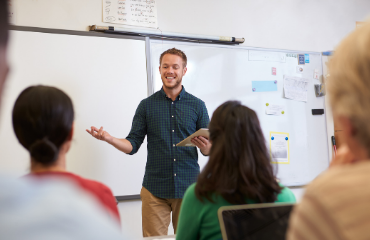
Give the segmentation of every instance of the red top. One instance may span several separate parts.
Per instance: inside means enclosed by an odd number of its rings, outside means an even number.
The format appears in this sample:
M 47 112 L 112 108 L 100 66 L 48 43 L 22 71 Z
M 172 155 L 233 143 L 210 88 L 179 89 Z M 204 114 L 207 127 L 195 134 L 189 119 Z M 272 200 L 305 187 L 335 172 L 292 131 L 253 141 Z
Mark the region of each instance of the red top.
M 50 176 L 54 177 L 55 176 L 60 176 L 68 178 L 78 183 L 80 187 L 89 192 L 97 198 L 101 204 L 113 214 L 117 219 L 120 223 L 120 216 L 118 211 L 117 204 L 116 200 L 112 192 L 108 187 L 101 183 L 96 181 L 83 178 L 77 175 L 73 174 L 69 172 L 53 172 L 52 171 L 48 172 L 32 173 L 29 175 L 39 177 Z

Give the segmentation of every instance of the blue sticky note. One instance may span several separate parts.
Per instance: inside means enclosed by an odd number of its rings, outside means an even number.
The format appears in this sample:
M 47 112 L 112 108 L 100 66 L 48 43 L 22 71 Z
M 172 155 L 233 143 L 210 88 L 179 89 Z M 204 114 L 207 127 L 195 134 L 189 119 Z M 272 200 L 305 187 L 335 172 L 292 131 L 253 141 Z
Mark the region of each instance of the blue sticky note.
M 298 59 L 299 63 L 297 64 L 301 65 L 304 65 L 305 63 L 305 55 L 303 54 L 298 54 Z
M 305 54 L 305 63 L 309 63 L 309 54 Z
M 252 91 L 255 92 L 262 92 L 277 91 L 277 81 L 252 81 Z

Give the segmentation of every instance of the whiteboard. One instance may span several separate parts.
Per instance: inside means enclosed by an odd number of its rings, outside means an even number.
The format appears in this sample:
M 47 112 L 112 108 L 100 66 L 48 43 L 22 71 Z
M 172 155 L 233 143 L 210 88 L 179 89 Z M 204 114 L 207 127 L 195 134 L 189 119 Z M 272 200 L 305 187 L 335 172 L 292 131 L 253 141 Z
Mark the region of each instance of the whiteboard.
M 17 176 L 21 176 L 29 172 L 30 158 L 27 151 L 19 144 L 13 132 L 11 121 L 11 112 L 16 98 L 23 89 L 31 85 L 41 84 L 55 86 L 66 92 L 72 99 L 75 110 L 75 130 L 71 149 L 67 155 L 67 170 L 87 178 L 100 181 L 111 187 L 115 196 L 139 194 L 141 188 L 146 160 L 146 141 L 139 152 L 131 157 L 119 151 L 107 143 L 92 138 L 85 130 L 93 125 L 98 127 L 103 126 L 111 134 L 116 137 L 125 138 L 129 133 L 135 111 L 140 101 L 147 97 L 147 83 L 145 41 L 140 40 L 59 34 L 23 31 L 11 31 L 9 54 L 11 71 L 2 100 L 2 105 L 0 125 L 0 171 L 9 173 Z
M 328 167 L 329 157 L 325 114 L 312 116 L 311 109 L 325 109 L 325 101 L 323 97 L 316 98 L 314 91 L 314 85 L 320 82 L 312 77 L 316 68 L 322 76 L 321 53 L 309 53 L 310 63 L 305 64 L 303 73 L 297 73 L 296 68 L 299 64 L 297 59 L 286 54 L 299 53 L 294 51 L 243 47 L 166 41 L 151 40 L 151 51 L 152 75 L 154 87 L 154 91 L 158 91 L 162 85 L 160 75 L 158 70 L 160 54 L 170 48 L 175 47 L 184 51 L 188 59 L 188 70 L 183 79 L 183 85 L 187 91 L 204 101 L 210 116 L 219 105 L 228 100 L 239 100 L 245 105 L 256 111 L 260 121 L 267 145 L 269 145 L 269 132 L 289 132 L 290 164 L 274 164 L 277 176 L 285 186 L 297 186 L 307 184 Z M 295 101 L 283 98 L 283 75 L 301 77 L 309 79 L 308 103 Z M 252 81 L 262 81 L 264 80 L 277 80 L 277 91 L 269 92 L 252 92 Z M 285 106 L 285 114 L 281 116 L 265 115 L 266 103 Z M 209 159 L 199 154 L 199 164 L 202 168 Z M 272 67 L 276 67 L 277 76 L 272 75 Z

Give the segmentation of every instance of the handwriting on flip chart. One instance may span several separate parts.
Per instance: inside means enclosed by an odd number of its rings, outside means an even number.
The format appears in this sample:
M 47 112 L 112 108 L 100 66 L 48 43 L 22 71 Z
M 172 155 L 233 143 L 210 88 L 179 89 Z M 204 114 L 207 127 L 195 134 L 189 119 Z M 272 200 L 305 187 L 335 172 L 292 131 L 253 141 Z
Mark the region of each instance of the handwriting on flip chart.
M 156 0 L 103 0 L 103 22 L 123 24 L 136 26 L 157 28 L 157 15 Z

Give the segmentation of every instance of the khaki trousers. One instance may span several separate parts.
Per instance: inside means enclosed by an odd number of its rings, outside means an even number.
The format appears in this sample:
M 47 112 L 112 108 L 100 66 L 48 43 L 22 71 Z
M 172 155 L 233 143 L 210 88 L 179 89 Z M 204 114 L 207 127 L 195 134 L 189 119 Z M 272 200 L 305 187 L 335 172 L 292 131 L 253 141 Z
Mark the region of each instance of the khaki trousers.
M 178 218 L 180 210 L 182 199 L 169 199 L 159 198 L 150 193 L 145 187 L 142 187 L 140 195 L 142 202 L 142 221 L 143 237 L 158 236 L 167 235 L 171 217 L 170 215 L 172 210 L 172 223 L 174 228 L 174 232 L 176 233 Z

